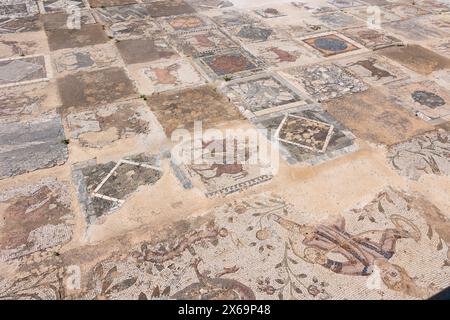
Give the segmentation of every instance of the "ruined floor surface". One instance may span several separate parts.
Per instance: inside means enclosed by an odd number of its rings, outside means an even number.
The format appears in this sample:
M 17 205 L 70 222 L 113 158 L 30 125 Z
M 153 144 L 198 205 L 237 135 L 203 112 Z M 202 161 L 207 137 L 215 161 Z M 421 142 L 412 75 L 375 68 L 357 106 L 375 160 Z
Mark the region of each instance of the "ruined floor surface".
M 301 1 L 215 0 L 0 0 L 0 299 L 425 299 L 450 286 L 450 3 L 445 0 L 305 0 Z M 262 138 L 279 147 L 278 170 L 267 170 L 267 164 L 217 165 L 185 164 L 174 161 L 172 134 L 182 127 L 191 133 L 200 119 L 204 129 L 256 129 Z M 203 141 L 202 150 L 223 140 Z

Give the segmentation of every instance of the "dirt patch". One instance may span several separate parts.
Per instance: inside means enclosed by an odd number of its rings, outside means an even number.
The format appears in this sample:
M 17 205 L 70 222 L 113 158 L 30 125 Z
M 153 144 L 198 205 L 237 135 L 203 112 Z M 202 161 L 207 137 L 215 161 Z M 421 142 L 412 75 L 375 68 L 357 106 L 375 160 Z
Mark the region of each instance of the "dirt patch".
M 47 30 L 46 32 L 48 39 L 49 46 L 51 51 L 67 48 L 81 47 L 103 43 L 107 42 L 108 38 L 103 30 L 101 25 L 97 24 L 90 25 L 86 25 L 81 27 L 81 29 L 63 29 Z

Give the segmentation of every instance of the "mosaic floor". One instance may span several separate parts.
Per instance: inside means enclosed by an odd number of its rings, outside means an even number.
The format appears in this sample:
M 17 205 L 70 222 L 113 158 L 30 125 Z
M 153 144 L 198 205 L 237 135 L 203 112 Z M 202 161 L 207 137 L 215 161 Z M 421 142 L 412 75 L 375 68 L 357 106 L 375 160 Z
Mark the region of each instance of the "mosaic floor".
M 425 299 L 450 286 L 450 35 L 450 4 L 444 0 L 318 0 L 286 1 L 224 0 L 2 0 L 0 4 L 0 299 L 379 299 Z M 259 158 L 264 151 L 271 156 Z M 239 137 L 248 133 L 248 141 Z

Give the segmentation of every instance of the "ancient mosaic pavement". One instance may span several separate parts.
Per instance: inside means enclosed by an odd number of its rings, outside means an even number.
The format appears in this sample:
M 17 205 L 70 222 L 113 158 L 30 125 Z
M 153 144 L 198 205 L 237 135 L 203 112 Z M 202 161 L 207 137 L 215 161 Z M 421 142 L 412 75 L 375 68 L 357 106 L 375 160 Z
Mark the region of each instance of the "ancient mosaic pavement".
M 317 299 L 427 299 L 450 285 L 450 4 L 444 0 L 323 0 L 283 1 L 229 0 L 1 0 L 0 13 L 0 299 Z

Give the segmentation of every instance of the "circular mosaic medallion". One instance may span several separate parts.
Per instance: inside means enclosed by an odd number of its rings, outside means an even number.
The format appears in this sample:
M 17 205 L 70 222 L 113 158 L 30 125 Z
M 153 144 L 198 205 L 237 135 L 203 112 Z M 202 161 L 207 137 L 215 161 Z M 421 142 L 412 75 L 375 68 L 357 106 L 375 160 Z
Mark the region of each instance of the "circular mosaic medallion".
M 439 96 L 431 92 L 425 91 L 416 91 L 412 93 L 412 98 L 417 102 L 421 104 L 431 108 L 436 108 L 442 106 L 446 104 L 445 100 Z
M 314 41 L 315 46 L 320 49 L 330 51 L 337 52 L 346 50 L 348 48 L 348 44 L 344 41 L 338 39 L 328 38 L 319 38 Z

